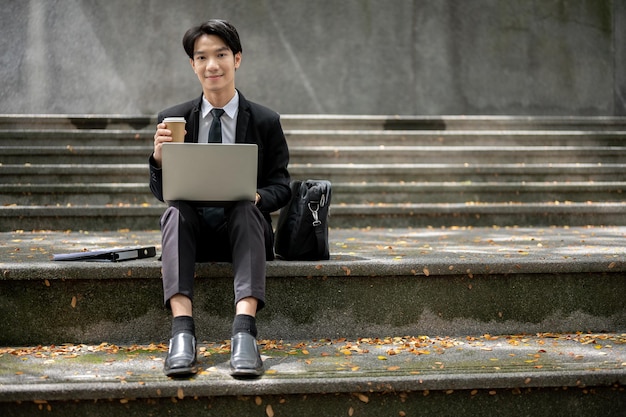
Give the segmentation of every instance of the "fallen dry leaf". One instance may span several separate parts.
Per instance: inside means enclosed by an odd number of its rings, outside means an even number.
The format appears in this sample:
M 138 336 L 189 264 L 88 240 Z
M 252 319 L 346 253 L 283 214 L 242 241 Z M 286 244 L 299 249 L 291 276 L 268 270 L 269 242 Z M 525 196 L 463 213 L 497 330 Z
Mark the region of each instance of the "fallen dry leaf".
M 364 403 L 369 403 L 369 398 L 365 395 L 361 393 L 358 393 L 357 396 L 360 401 Z

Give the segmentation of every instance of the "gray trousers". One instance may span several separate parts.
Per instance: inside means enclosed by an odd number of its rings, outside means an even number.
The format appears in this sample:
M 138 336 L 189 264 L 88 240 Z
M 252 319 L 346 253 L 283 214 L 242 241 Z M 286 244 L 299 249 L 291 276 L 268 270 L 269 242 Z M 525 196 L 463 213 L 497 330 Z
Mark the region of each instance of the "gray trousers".
M 182 201 L 170 201 L 168 207 L 161 218 L 162 246 L 162 267 L 164 298 L 165 304 L 169 307 L 169 299 L 176 294 L 185 295 L 193 301 L 193 288 L 196 262 L 223 261 L 233 263 L 235 303 L 246 297 L 255 297 L 258 301 L 259 310 L 265 305 L 265 274 L 266 260 L 274 258 L 271 226 L 260 211 L 253 203 L 245 201 L 234 203 L 216 214 L 214 209 L 204 209 Z

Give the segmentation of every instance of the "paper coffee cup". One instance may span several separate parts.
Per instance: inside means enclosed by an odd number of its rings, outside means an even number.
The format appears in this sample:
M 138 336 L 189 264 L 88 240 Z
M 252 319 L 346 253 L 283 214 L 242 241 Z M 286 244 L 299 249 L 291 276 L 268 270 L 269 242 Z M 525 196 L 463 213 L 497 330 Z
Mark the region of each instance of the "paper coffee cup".
M 173 139 L 173 142 L 184 142 L 185 132 L 185 128 L 186 120 L 182 117 L 166 117 L 163 121 L 166 125 L 167 129 L 171 130 L 171 135 Z

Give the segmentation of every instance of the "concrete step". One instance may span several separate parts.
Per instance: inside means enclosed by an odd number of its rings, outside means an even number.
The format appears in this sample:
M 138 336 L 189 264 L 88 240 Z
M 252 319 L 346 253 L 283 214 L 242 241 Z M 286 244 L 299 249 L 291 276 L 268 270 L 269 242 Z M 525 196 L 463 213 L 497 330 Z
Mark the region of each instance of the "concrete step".
M 296 129 L 301 130 L 434 130 L 439 131 L 500 130 L 504 131 L 517 130 L 548 130 L 581 131 L 600 130 L 613 131 L 617 130 L 626 131 L 626 122 L 623 117 L 593 117 L 565 116 L 561 117 L 525 116 L 448 116 L 374 115 L 310 115 L 284 115 L 280 117 L 284 130 Z
M 532 226 L 545 227 L 554 226 L 623 225 L 626 208 L 623 202 L 590 202 L 580 203 L 555 201 L 547 203 L 462 203 L 340 204 L 331 206 L 330 226 L 341 228 L 363 227 L 437 227 L 454 225 L 475 227 L 506 226 Z M 74 205 L 23 206 L 11 205 L 0 207 L 0 231 L 28 230 L 116 230 L 120 229 L 147 230 L 157 228 L 165 206 L 157 202 L 140 204 Z M 279 213 L 273 213 L 275 225 Z
M 0 231 L 27 230 L 95 230 L 100 231 L 125 229 L 132 230 L 151 230 L 159 227 L 159 220 L 164 210 L 164 205 L 153 199 L 151 204 L 144 203 L 140 204 L 118 203 L 102 205 L 46 205 L 24 206 L 12 205 L 0 207 Z
M 71 146 L 0 146 L 0 160 L 2 164 L 12 165 L 23 164 L 117 164 L 147 164 L 148 158 L 151 153 L 152 148 L 145 146 Z
M 350 164 L 290 164 L 290 172 L 294 178 L 326 178 L 333 182 L 456 182 L 460 183 L 517 182 L 597 182 L 626 181 L 626 163 L 606 164 L 602 163 L 550 164 L 500 164 L 496 163 L 486 164 L 473 164 L 469 163 L 457 164 L 452 163 L 396 164 L 367 164 L 358 162 Z
M 396 204 L 416 203 L 420 204 L 455 203 L 502 203 L 521 202 L 525 203 L 550 202 L 624 202 L 626 190 L 626 182 L 577 182 L 573 183 L 525 182 L 495 182 L 475 183 L 469 182 L 391 183 L 333 183 L 333 199 L 339 203 L 356 204 Z
M 290 149 L 290 158 L 296 163 L 326 164 L 331 163 L 353 163 L 357 162 L 361 164 L 402 163 L 430 163 L 434 161 L 443 161 L 451 163 L 487 164 L 496 161 L 501 164 L 538 163 L 618 163 L 626 160 L 626 147 L 622 146 L 511 146 L 507 147 L 497 146 L 393 146 L 379 145 L 377 146 L 295 146 Z
M 445 161 L 449 163 L 489 163 L 493 161 L 512 164 L 524 163 L 618 163 L 626 160 L 626 147 L 616 146 L 512 146 L 508 147 L 480 146 L 379 146 L 294 146 L 290 148 L 290 161 L 294 164 L 354 163 L 354 162 L 375 164 L 386 163 L 428 163 L 434 161 Z M 88 164 L 104 164 L 145 163 L 152 150 L 150 146 L 71 146 L 0 146 L 1 164 L 8 164 Z
M 468 335 L 587 331 L 591 332 L 626 331 L 626 306 L 622 300 L 626 289 L 626 254 L 623 243 L 626 227 L 618 227 L 478 228 L 474 227 L 378 229 L 330 229 L 331 260 L 316 262 L 271 261 L 267 266 L 267 306 L 259 314 L 262 338 L 281 340 L 378 337 L 385 335 Z M 91 262 L 50 262 L 51 254 L 130 246 L 155 246 L 160 253 L 160 233 L 156 230 L 142 232 L 135 230 L 112 232 L 18 232 L 1 234 L 0 325 L 0 347 L 71 343 L 146 343 L 167 340 L 169 328 L 168 311 L 162 307 L 161 263 L 157 258 L 113 263 Z M 232 269 L 229 263 L 209 263 L 196 265 L 196 328 L 203 339 L 220 340 L 228 339 L 232 317 Z
M 383 131 L 363 130 L 286 130 L 285 135 L 289 144 L 295 146 L 336 146 L 342 144 L 348 144 L 356 146 L 422 146 L 466 146 L 470 144 L 480 144 L 484 146 L 496 146 L 500 147 L 519 146 L 623 146 L 626 135 L 625 131 L 562 131 L 558 130 L 540 131 L 521 130 L 517 131 L 506 130 L 502 131 L 495 130 L 445 131 L 431 131 L 409 130 L 400 131 L 388 130 Z
M 584 131 L 572 131 L 554 130 L 544 131 L 522 130 L 518 131 L 482 130 L 454 131 L 406 130 L 296 130 L 284 130 L 289 146 L 335 146 L 342 145 L 365 146 L 378 146 L 382 144 L 389 146 L 466 146 L 470 144 L 501 147 L 512 146 L 623 146 L 626 131 L 606 131 L 602 130 Z M 104 129 L 52 129 L 32 128 L 23 130 L 7 129 L 0 129 L 0 145 L 5 146 L 47 146 L 58 144 L 64 146 L 129 146 L 138 145 L 149 146 L 153 143 L 154 130 Z
M 0 165 L 0 177 L 4 184 L 42 184 L 109 183 L 135 183 L 142 182 L 146 183 L 149 179 L 149 168 L 147 162 L 142 164 L 19 164 L 6 164 Z
M 146 181 L 136 183 L 90 183 L 56 184 L 0 184 L 0 205 L 34 206 L 67 205 L 82 205 L 91 204 L 95 205 L 144 204 L 157 204 L 157 200 L 152 194 Z
M 301 164 L 295 163 L 290 165 L 290 173 L 293 178 L 324 178 L 334 182 L 455 182 L 463 183 L 490 182 L 619 182 L 626 181 L 626 163 L 587 163 L 565 164 L 561 163 L 547 164 L 469 164 L 440 163 L 370 164 L 363 163 L 341 164 Z M 118 183 L 147 181 L 148 168 L 146 164 L 0 164 L 0 177 L 5 184 L 88 183 Z
M 149 146 L 154 141 L 154 130 L 103 129 L 56 129 L 32 128 L 23 130 L 7 129 L 0 129 L 0 143 L 3 146 L 16 146 L 20 147 L 39 146 L 60 146 L 64 147 L 85 146 L 114 146 L 118 147 L 135 146 Z
M 626 131 L 626 122 L 623 117 L 542 116 L 422 116 L 398 115 L 318 115 L 314 114 L 298 115 L 281 115 L 281 122 L 285 130 L 295 129 L 318 130 L 322 129 L 331 130 L 481 130 L 618 130 Z M 118 129 L 153 130 L 156 125 L 156 117 L 141 115 L 111 115 L 85 114 L 59 115 L 33 114 L 29 115 L 17 114 L 0 114 L 0 129 L 27 129 L 36 126 L 44 126 L 48 129 Z
M 501 182 L 481 183 L 379 183 L 333 183 L 333 205 L 352 204 L 427 204 L 448 203 L 498 203 L 611 202 L 623 202 L 626 188 L 626 182 L 529 183 Z M 0 205 L 41 206 L 60 205 L 153 204 L 157 203 L 146 182 L 136 183 L 14 184 L 0 184 Z
M 626 208 L 623 202 L 613 203 L 574 203 L 557 201 L 549 203 L 473 203 L 451 204 L 363 204 L 345 205 L 333 209 L 331 223 L 339 227 L 443 227 L 451 225 L 473 227 L 508 226 L 518 226 L 522 225 L 539 227 L 560 226 L 609 225 L 622 225 L 626 214 Z
M 156 117 L 152 116 L 138 115 L 124 115 L 106 114 L 104 115 L 92 114 L 4 114 L 0 116 L 0 129 L 21 130 L 25 130 L 35 128 L 43 128 L 47 130 L 69 129 L 73 130 L 80 129 L 96 129 L 101 130 L 105 129 L 114 130 L 121 129 L 144 130 L 153 130 L 156 125 Z
M 111 343 L 0 348 L 0 403 L 5 417 L 44 415 L 58 416 L 167 415 L 176 416 L 199 415 L 239 416 L 243 415 L 286 416 L 414 416 L 422 415 L 453 416 L 464 415 L 497 416 L 508 415 L 549 417 L 566 415 L 574 417 L 601 416 L 622 416 L 626 405 L 626 369 L 624 365 L 626 338 L 624 333 L 587 333 L 569 334 L 542 333 L 535 335 L 488 335 L 457 337 L 413 334 L 393 337 L 276 340 L 264 339 L 259 342 L 266 374 L 257 380 L 235 380 L 228 375 L 230 342 L 212 339 L 199 343 L 199 375 L 188 379 L 167 379 L 162 372 L 166 346 L 163 342 L 141 345 L 116 345 Z

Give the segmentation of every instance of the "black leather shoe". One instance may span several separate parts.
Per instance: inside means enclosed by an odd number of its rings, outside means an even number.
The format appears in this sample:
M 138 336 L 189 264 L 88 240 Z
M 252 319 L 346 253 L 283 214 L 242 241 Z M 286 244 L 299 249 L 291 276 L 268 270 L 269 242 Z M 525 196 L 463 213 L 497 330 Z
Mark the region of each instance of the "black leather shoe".
M 245 332 L 239 332 L 231 338 L 231 358 L 230 363 L 231 375 L 235 377 L 256 377 L 262 375 L 264 371 L 262 362 L 255 337 Z
M 171 377 L 191 375 L 197 373 L 196 364 L 196 340 L 194 335 L 184 332 L 180 332 L 170 339 L 169 349 L 164 366 L 164 371 L 166 375 Z

